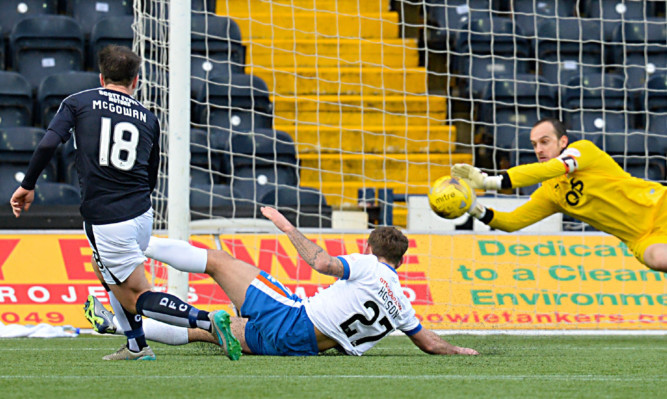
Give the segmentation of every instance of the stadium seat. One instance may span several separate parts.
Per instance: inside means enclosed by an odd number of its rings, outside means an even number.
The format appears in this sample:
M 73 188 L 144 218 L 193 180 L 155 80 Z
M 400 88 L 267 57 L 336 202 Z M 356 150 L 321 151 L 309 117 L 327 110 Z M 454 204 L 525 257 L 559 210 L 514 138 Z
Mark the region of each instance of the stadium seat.
M 613 36 L 614 45 L 612 51 L 613 62 L 619 70 L 619 72 L 627 77 L 626 86 L 630 90 L 644 87 L 647 80 L 652 74 L 667 71 L 667 52 L 665 48 L 667 44 L 667 27 L 664 18 L 651 18 L 643 22 L 620 24 L 616 27 Z
M 559 19 L 548 19 L 538 25 L 536 51 L 540 73 L 549 82 L 563 86 L 573 78 L 593 74 L 601 74 L 604 66 L 602 46 L 600 35 L 600 26 L 598 21 L 584 20 L 576 18 Z M 581 38 L 588 38 L 582 41 Z
M 500 77 L 493 82 L 489 82 L 482 95 L 482 101 L 479 107 L 480 120 L 484 122 L 482 128 L 491 138 L 496 148 L 495 157 L 496 164 L 502 169 L 508 168 L 509 154 L 516 149 L 513 145 L 521 132 L 529 132 L 534 124 L 540 119 L 553 116 L 556 105 L 553 88 L 547 84 L 545 80 L 538 76 L 530 74 L 520 74 L 513 76 Z
M 21 126 L 27 126 L 32 125 L 32 113 L 33 103 L 31 86 L 27 80 L 19 73 L 6 71 L 0 71 L 0 127 Z
M 39 115 L 35 124 L 40 124 L 46 129 L 55 115 L 62 101 L 71 94 L 86 90 L 100 87 L 99 74 L 92 72 L 76 72 L 72 71 L 46 76 L 40 84 L 37 93 L 37 97 L 39 109 Z
M 291 137 L 286 132 L 269 129 L 256 129 L 252 132 L 231 132 L 225 165 L 228 169 L 227 173 L 230 177 L 230 183 L 233 189 L 237 191 L 245 198 L 260 200 L 269 189 L 277 187 L 282 188 L 286 186 L 297 187 L 299 179 L 295 145 Z
M 464 93 L 471 93 L 473 97 L 479 98 L 489 81 L 496 79 L 502 75 L 512 75 L 529 72 L 530 41 L 526 38 L 512 19 L 505 17 L 492 17 L 490 18 L 479 18 L 466 22 L 458 34 L 455 49 L 458 54 L 457 67 L 457 74 L 464 76 L 462 89 Z
M 638 109 L 644 109 L 646 113 L 646 131 L 656 134 L 667 135 L 665 128 L 667 125 L 667 73 L 664 72 L 655 74 L 648 79 L 647 87 L 640 99 L 641 104 Z
M 191 220 L 205 219 L 210 221 L 213 218 L 261 218 L 257 204 L 252 200 L 243 197 L 226 184 L 204 184 L 190 186 L 190 202 Z
M 272 103 L 270 102 L 268 87 L 262 79 L 254 75 L 238 74 L 214 76 L 202 86 L 193 89 L 197 91 L 193 96 L 198 102 L 192 106 L 195 113 L 193 117 L 194 122 L 242 131 L 250 131 L 255 129 L 272 127 L 273 117 Z
M 242 42 L 240 27 L 229 17 L 210 15 L 193 15 L 191 22 L 192 29 L 191 38 L 191 74 L 202 79 L 218 75 L 229 75 L 235 73 L 244 73 L 245 67 L 245 48 Z
M 43 14 L 57 14 L 58 10 L 58 0 L 0 0 L 0 23 L 3 38 L 7 38 L 12 30 L 15 24 L 25 18 Z
M 235 200 L 241 196 L 232 190 L 231 185 L 221 184 L 210 185 L 202 184 L 200 185 L 191 185 L 190 196 L 190 204 L 191 208 L 227 207 L 231 207 L 234 206 Z
M 35 196 L 34 205 L 79 205 L 81 200 L 80 194 L 80 190 L 73 186 L 65 183 L 41 182 L 35 186 Z
M 483 100 L 479 108 L 480 119 L 489 124 L 493 134 L 495 145 L 505 149 L 510 149 L 518 133 L 522 131 L 529 131 L 536 122 L 545 117 L 551 117 L 556 106 L 555 98 L 552 87 L 541 77 L 530 74 L 520 74 L 516 75 L 501 76 L 496 80 L 488 83 L 482 95 Z
M 514 0 L 509 3 L 513 17 L 526 36 L 533 39 L 536 33 L 538 27 L 543 21 L 552 20 L 562 17 L 570 17 L 575 15 L 575 2 L 566 0 Z
M 583 12 L 586 17 L 601 21 L 605 40 L 610 42 L 613 37 L 613 31 L 619 23 L 642 21 L 649 17 L 657 17 L 657 12 L 656 1 L 617 0 L 585 0 L 583 3 Z
M 0 179 L 3 185 L 7 183 L 14 182 L 20 183 L 22 180 L 35 149 L 45 134 L 45 130 L 29 127 L 10 127 L 0 129 Z M 57 176 L 56 169 L 56 162 L 53 161 L 47 165 L 42 173 L 41 179 L 49 181 L 56 181 Z
M 44 16 L 25 18 L 15 25 L 10 36 L 10 45 L 14 69 L 22 74 L 30 83 L 35 90 L 44 77 L 52 74 L 69 71 L 80 71 L 83 67 L 84 41 L 80 26 L 75 20 L 69 17 L 57 15 L 44 15 Z
M 273 187 L 265 192 L 260 200 L 260 204 L 276 207 L 289 220 L 297 226 L 324 227 L 331 227 L 331 207 L 327 205 L 326 200 L 323 194 L 315 188 L 291 186 L 285 187 Z
M 480 17 L 489 17 L 493 15 L 493 10 L 499 10 L 498 0 L 454 0 L 426 0 L 424 12 L 426 23 L 426 33 L 427 48 L 430 50 L 446 50 L 452 44 L 457 33 L 468 20 Z
M 196 129 L 191 129 L 190 136 L 190 158 L 191 168 L 190 172 L 191 180 L 191 184 L 217 184 L 224 181 L 223 170 L 223 161 L 224 157 L 223 153 L 225 146 L 221 140 L 220 135 L 212 134 L 209 135 L 206 130 Z
M 5 40 L 1 38 L 0 43 L 0 70 L 5 70 L 6 64 L 5 65 L 6 53 L 6 49 Z M 2 27 L 0 27 L 1 31 Z
M 93 26 L 90 34 L 89 47 L 87 62 L 90 68 L 94 71 L 99 71 L 98 58 L 99 51 L 108 45 L 112 44 L 121 45 L 127 47 L 132 48 L 134 33 L 132 29 L 132 24 L 134 20 L 134 16 L 116 16 L 105 18 L 99 21 Z
M 569 81 L 565 91 L 562 105 L 566 118 L 566 125 L 569 131 L 576 134 L 580 134 L 582 138 L 607 132 L 615 132 L 626 131 L 633 126 L 633 106 L 632 99 L 627 97 L 627 92 L 624 88 L 624 77 L 614 74 L 606 74 L 604 75 L 589 75 L 582 78 L 576 77 Z
M 78 187 L 79 185 L 78 174 L 75 162 L 75 155 L 74 140 L 70 139 L 61 146 L 61 150 L 59 154 L 59 180 Z
M 108 17 L 129 16 L 133 16 L 133 0 L 105 0 L 101 1 L 81 0 L 67 0 L 67 15 L 72 16 L 81 26 L 85 36 L 89 36 L 95 24 L 101 20 Z
M 278 207 L 288 207 L 294 209 L 298 208 L 300 206 L 326 206 L 327 204 L 325 196 L 317 189 L 309 187 L 280 187 L 279 189 L 273 188 L 267 191 L 262 197 L 260 202 L 265 205 L 270 205 Z
M 216 13 L 216 0 L 191 0 L 191 10 L 194 12 L 201 12 Z
M 622 133 L 607 133 L 604 137 L 604 149 L 624 170 L 633 176 L 649 180 L 661 182 L 665 182 L 665 149 L 665 138 L 647 134 L 643 132 Z

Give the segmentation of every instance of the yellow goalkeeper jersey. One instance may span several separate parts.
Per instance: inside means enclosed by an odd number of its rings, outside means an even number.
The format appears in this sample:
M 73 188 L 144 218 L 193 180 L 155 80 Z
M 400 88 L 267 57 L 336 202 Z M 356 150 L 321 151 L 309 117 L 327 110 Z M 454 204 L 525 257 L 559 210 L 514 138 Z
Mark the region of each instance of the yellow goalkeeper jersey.
M 541 220 L 556 212 L 561 212 L 589 224 L 599 230 L 612 234 L 628 244 L 633 242 L 650 233 L 659 214 L 667 189 L 660 184 L 633 177 L 622 169 L 611 157 L 588 140 L 581 140 L 570 144 L 559 156 L 546 162 L 522 165 L 506 170 L 513 188 L 530 186 L 542 182 L 541 186 L 533 193 L 529 201 L 511 212 L 503 212 L 493 211 L 493 219 L 488 223 L 491 227 L 506 231 L 515 231 Z

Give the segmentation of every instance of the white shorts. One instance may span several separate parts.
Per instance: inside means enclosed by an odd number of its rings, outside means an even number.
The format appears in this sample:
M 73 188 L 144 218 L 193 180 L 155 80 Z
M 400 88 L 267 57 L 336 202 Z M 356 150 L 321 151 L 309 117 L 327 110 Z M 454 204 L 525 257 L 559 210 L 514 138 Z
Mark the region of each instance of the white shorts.
M 127 279 L 137 266 L 141 266 L 146 260 L 144 253 L 148 245 L 152 233 L 153 217 L 153 210 L 150 209 L 143 214 L 133 219 L 121 222 L 101 225 L 90 225 L 84 221 L 84 229 L 95 258 L 106 283 L 118 285 Z

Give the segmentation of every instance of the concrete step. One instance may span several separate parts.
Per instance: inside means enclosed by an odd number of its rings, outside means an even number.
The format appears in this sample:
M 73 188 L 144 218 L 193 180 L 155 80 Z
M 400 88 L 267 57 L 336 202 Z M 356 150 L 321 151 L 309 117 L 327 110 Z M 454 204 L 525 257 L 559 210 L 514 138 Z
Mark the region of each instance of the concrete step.
M 438 177 L 449 174 L 451 165 L 462 162 L 469 163 L 473 160 L 471 154 L 440 154 L 389 153 L 385 154 L 299 154 L 301 185 L 310 185 L 304 182 L 334 182 L 346 184 L 352 182 L 369 182 L 387 183 L 394 182 L 407 186 L 427 186 Z
M 233 16 L 234 21 L 240 26 L 243 40 L 264 38 L 287 39 L 343 38 L 399 38 L 399 17 L 397 12 L 355 14 L 335 13 L 328 11 L 305 11 L 294 8 L 278 13 L 261 12 L 241 15 L 237 14 Z
M 298 67 L 332 67 L 343 68 L 378 67 L 385 66 L 397 68 L 413 68 L 418 66 L 419 60 L 417 45 L 415 39 L 316 39 L 293 40 L 275 39 L 255 39 L 245 42 L 247 49 L 247 64 L 283 69 L 282 67 L 291 68 Z
M 246 69 L 246 73 L 259 76 L 267 83 L 269 90 L 282 95 L 335 94 L 383 94 L 387 95 L 407 93 L 421 94 L 427 92 L 427 73 L 425 68 L 397 68 L 382 67 L 358 68 L 316 67 L 275 69 L 259 65 L 249 65 Z
M 296 10 L 303 12 L 317 10 L 343 13 L 353 15 L 360 14 L 389 12 L 389 1 L 371 0 L 221 0 L 217 2 L 216 13 L 222 15 L 242 16 L 258 13 L 284 13 Z
M 403 126 L 389 126 L 339 127 L 307 125 L 303 126 L 287 125 L 289 126 L 277 126 L 276 129 L 283 130 L 292 136 L 297 146 L 297 150 L 300 154 L 313 153 L 336 153 L 345 152 L 382 153 L 449 153 L 455 151 L 456 133 L 456 126 L 441 125 L 417 126 L 407 129 Z
M 290 97 L 278 96 L 273 98 L 275 121 L 275 126 L 281 126 L 295 124 L 313 124 L 335 126 L 401 126 L 405 127 L 443 124 L 446 116 L 446 101 L 444 97 L 431 95 L 387 96 L 353 96 L 323 95 L 325 96 L 308 96 Z

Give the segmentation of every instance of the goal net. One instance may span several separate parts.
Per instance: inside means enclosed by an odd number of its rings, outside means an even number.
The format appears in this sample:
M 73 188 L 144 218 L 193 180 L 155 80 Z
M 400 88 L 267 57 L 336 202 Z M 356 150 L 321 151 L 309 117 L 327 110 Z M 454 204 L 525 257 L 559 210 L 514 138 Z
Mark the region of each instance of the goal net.
M 553 217 L 517 235 L 498 234 L 465 217 L 450 222 L 435 218 L 425 198 L 431 183 L 458 162 L 472 163 L 492 175 L 520 163 L 536 162 L 529 138 L 530 127 L 539 119 L 552 116 L 565 122 L 571 140 L 588 139 L 607 151 L 632 175 L 665 183 L 664 125 L 667 120 L 667 32 L 664 3 L 648 1 L 354 0 L 193 0 L 191 14 L 191 48 L 181 58 L 189 60 L 191 76 L 181 76 L 181 84 L 190 87 L 191 96 L 180 100 L 190 108 L 190 145 L 177 148 L 190 153 L 189 184 L 180 191 L 189 199 L 191 226 L 197 245 L 220 248 L 271 273 L 302 295 L 312 295 L 334 280 L 314 275 L 288 242 L 268 226 L 258 210 L 261 204 L 276 206 L 333 255 L 360 251 L 369 226 L 394 225 L 408 230 L 411 248 L 398 274 L 426 327 L 441 329 L 665 329 L 665 277 L 642 268 L 619 241 L 570 218 Z M 135 2 L 135 47 L 145 58 L 138 98 L 158 115 L 164 130 L 162 168 L 155 196 L 156 229 L 168 227 L 169 147 L 170 75 L 169 1 Z M 225 295 L 203 276 L 190 276 L 190 301 L 206 307 L 229 306 Z M 482 200 L 498 209 L 511 209 L 525 201 L 535 187 L 485 196 Z M 168 284 L 162 265 L 152 265 L 155 285 Z

